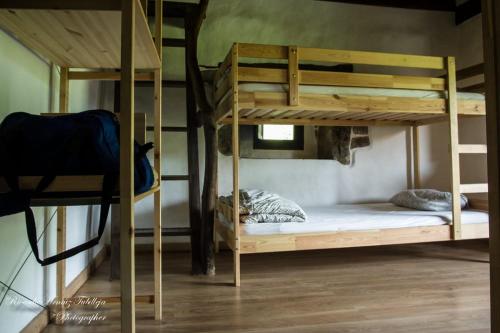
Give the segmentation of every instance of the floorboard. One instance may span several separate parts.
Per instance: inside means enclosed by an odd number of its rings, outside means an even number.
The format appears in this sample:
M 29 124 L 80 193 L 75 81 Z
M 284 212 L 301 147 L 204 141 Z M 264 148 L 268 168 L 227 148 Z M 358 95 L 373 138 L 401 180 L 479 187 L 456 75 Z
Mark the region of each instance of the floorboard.
M 232 256 L 228 251 L 217 254 L 217 275 L 213 277 L 190 276 L 190 253 L 167 253 L 164 258 L 164 320 L 155 323 L 152 303 L 137 305 L 137 332 L 269 333 L 372 332 L 439 333 L 448 332 L 489 333 L 489 272 L 487 243 L 483 241 L 463 241 L 465 242 L 408 245 L 284 253 L 277 253 L 242 256 L 242 288 L 232 288 Z M 119 306 L 108 304 L 97 308 L 74 306 L 68 311 L 71 315 L 82 314 L 90 315 L 98 313 L 107 319 L 78 324 L 76 320 L 68 320 L 65 326 L 50 325 L 44 332 L 119 332 Z M 104 263 L 96 274 L 79 292 L 80 296 L 119 295 L 119 283 L 108 281 L 109 264 Z M 152 255 L 139 254 L 136 260 L 137 272 L 137 294 L 153 293 Z

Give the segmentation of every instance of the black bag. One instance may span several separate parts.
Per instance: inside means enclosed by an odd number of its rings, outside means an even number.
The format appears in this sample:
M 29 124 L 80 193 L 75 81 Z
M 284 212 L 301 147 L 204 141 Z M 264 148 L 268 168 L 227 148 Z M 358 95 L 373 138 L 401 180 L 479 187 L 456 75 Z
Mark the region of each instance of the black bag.
M 116 116 L 111 112 L 100 110 L 93 110 L 68 115 L 51 117 L 34 115 L 21 112 L 9 114 L 0 125 L 0 176 L 3 176 L 11 191 L 0 195 L 0 217 L 25 211 L 28 239 L 36 259 L 43 266 L 68 258 L 98 244 L 103 233 L 119 174 L 119 126 Z M 45 259 L 40 260 L 37 246 L 36 225 L 30 205 L 30 199 L 45 196 L 43 192 L 58 175 L 103 175 L 102 192 L 98 193 L 101 197 L 101 207 L 98 232 L 97 237 L 75 247 Z M 147 151 L 152 148 L 151 142 L 142 146 L 135 143 L 135 160 L 134 187 L 136 195 L 149 190 L 154 183 L 154 174 L 146 155 Z M 18 176 L 42 176 L 41 181 L 33 191 L 20 191 Z M 80 196 L 97 195 L 94 193 L 74 193 Z

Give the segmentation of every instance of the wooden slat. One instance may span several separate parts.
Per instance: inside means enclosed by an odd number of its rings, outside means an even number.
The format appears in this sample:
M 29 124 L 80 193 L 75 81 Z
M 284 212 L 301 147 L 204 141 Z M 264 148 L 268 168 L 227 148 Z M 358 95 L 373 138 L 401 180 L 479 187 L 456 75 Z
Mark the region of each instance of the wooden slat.
M 79 0 L 46 0 L 42 1 L 26 0 L 3 0 L 0 3 L 0 8 L 13 9 L 34 9 L 41 10 L 45 9 L 64 10 L 88 10 L 111 11 L 117 11 L 121 10 L 121 4 L 120 0 L 87 0 L 83 1 Z
M 422 243 L 426 242 L 447 241 L 452 240 L 452 234 L 450 225 L 444 225 L 440 226 L 417 227 L 386 229 L 314 233 L 283 234 L 263 235 L 240 235 L 241 241 L 241 254 L 307 250 L 341 248 L 351 247 L 372 246 L 396 244 Z M 481 223 L 479 224 L 469 224 L 463 226 L 463 239 L 488 238 L 488 223 Z
M 358 64 L 403 67 L 433 69 L 445 69 L 445 63 L 444 58 L 440 57 L 425 56 L 401 54 L 374 52 L 355 51 L 345 50 L 339 50 L 312 48 L 300 48 L 300 60 L 343 63 Z
M 267 118 L 257 118 L 253 119 L 245 118 L 239 118 L 239 125 L 252 125 L 271 124 L 313 126 L 411 126 L 415 123 L 411 121 L 392 121 L 376 120 L 366 121 L 362 120 L 330 119 L 327 118 L 323 119 L 298 119 L 276 118 L 269 119 Z M 220 122 L 223 124 L 232 124 L 232 118 L 226 118 Z
M 488 193 L 488 184 L 486 183 L 480 183 L 476 184 L 460 184 L 459 189 L 460 187 L 460 193 Z
M 487 145 L 479 144 L 460 144 L 458 148 L 458 152 L 461 154 L 486 154 L 487 152 Z
M 121 56 L 120 109 L 120 233 L 120 276 L 121 282 L 120 287 L 121 295 L 121 332 L 135 333 L 135 265 L 134 208 L 134 140 L 133 136 L 134 122 L 134 109 L 135 39 L 137 2 L 133 0 L 122 0 L 121 25 Z M 157 58 L 156 48 L 153 52 Z
M 417 189 L 421 187 L 420 164 L 420 142 L 419 127 L 417 126 L 412 126 L 412 136 L 413 158 L 413 186 L 416 190 Z
M 233 95 L 232 116 L 233 118 L 232 131 L 233 177 L 233 221 L 238 221 L 234 223 L 234 247 L 233 251 L 234 273 L 234 283 L 236 287 L 240 287 L 240 249 L 239 228 L 239 125 L 238 121 L 239 105 L 239 94 L 237 80 L 238 82 L 238 66 L 232 66 L 231 70 L 232 88 Z M 238 43 L 233 46 L 232 57 L 232 64 L 238 64 L 240 48 Z
M 119 11 L 65 10 L 33 10 L 29 9 L 11 10 L 1 9 L 0 14 L 0 27 L 12 33 L 26 45 L 35 50 L 61 67 L 86 68 L 120 68 L 120 36 L 121 17 Z M 146 19 L 142 10 L 137 10 L 134 15 L 137 22 L 135 33 L 137 41 L 135 64 L 137 68 L 148 69 L 160 68 L 159 60 L 154 46 Z M 134 5 L 140 9 L 139 0 L 134 0 Z M 37 5 L 43 6 L 42 1 L 38 1 Z M 76 3 L 77 1 L 68 1 L 68 3 Z M 78 1 L 82 3 L 86 1 Z
M 458 126 L 458 110 L 456 84 L 456 74 L 455 59 L 452 57 L 447 57 L 447 81 L 448 97 L 446 101 L 449 120 L 450 150 L 451 169 L 452 203 L 453 225 L 452 224 L 453 238 L 457 240 L 461 238 L 461 209 L 460 186 L 460 165 L 458 147 L 459 147 Z
M 288 47 L 284 46 L 270 45 L 257 44 L 241 43 L 237 44 L 238 49 L 238 53 L 240 58 L 254 58 L 277 59 L 288 59 Z M 232 63 L 235 64 L 234 60 Z
M 154 314 L 155 320 L 162 320 L 162 280 L 163 276 L 162 271 L 162 197 L 161 184 L 161 180 L 158 185 L 159 189 L 154 194 L 154 259 Z M 157 173 L 161 175 L 162 169 L 162 132 L 161 128 L 162 124 L 162 68 L 154 71 L 154 167 Z M 155 45 L 161 64 L 163 57 L 163 0 L 156 0 L 155 5 Z
M 439 78 L 416 76 L 393 75 L 377 74 L 351 73 L 304 70 L 300 70 L 299 80 L 300 84 L 311 85 L 334 86 L 364 87 L 381 88 L 414 89 L 422 90 L 441 91 L 445 90 L 445 79 Z M 239 82 L 288 83 L 287 70 L 279 69 L 248 67 L 240 67 L 239 74 Z
M 114 81 L 119 81 L 121 77 L 120 72 L 112 71 L 114 72 L 108 71 L 71 71 L 69 74 L 69 80 L 91 80 Z M 154 81 L 154 72 L 137 72 L 135 75 L 135 81 Z
M 289 46 L 288 70 L 288 83 L 289 87 L 288 92 L 288 99 L 289 105 L 295 106 L 299 104 L 299 62 L 298 46 Z

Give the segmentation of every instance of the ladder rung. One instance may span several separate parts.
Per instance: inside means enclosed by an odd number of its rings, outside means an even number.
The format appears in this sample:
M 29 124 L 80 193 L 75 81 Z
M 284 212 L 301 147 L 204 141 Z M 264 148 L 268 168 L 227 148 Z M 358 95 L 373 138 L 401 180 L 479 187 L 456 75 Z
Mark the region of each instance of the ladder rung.
M 486 183 L 480 183 L 476 184 L 461 184 L 460 187 L 460 192 L 463 193 L 488 193 L 488 184 Z
M 162 181 L 185 181 L 189 180 L 189 176 L 187 175 L 162 175 L 161 178 Z
M 182 48 L 186 47 L 186 40 L 181 38 L 163 38 L 162 41 L 162 46 L 165 47 L 178 47 Z
M 162 236 L 190 236 L 191 234 L 191 228 L 187 227 L 178 227 L 176 228 L 162 228 Z M 150 237 L 154 236 L 154 229 L 152 228 L 139 228 L 135 229 L 135 236 L 138 237 Z
M 187 127 L 173 126 L 162 126 L 161 129 L 162 132 L 187 132 Z M 152 132 L 150 131 L 154 131 L 154 126 L 147 126 L 146 130 Z
M 175 80 L 163 80 L 162 82 L 162 86 L 165 87 L 180 88 L 184 88 L 186 87 L 186 83 L 185 81 Z M 136 87 L 152 87 L 154 86 L 154 82 L 152 81 L 136 81 L 135 84 Z
M 487 152 L 487 145 L 479 144 L 460 144 L 458 150 L 459 154 L 486 154 Z

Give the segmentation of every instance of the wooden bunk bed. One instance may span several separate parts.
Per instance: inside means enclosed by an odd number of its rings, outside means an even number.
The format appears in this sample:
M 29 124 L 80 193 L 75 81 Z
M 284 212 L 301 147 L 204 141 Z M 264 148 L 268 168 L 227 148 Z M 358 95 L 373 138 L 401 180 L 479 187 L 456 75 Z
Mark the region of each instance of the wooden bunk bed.
M 154 39 L 150 31 L 145 13 L 147 1 L 131 0 L 52 0 L 48 1 L 9 0 L 0 2 L 0 27 L 12 34 L 25 45 L 60 67 L 59 113 L 68 113 L 69 87 L 70 80 L 117 80 L 121 81 L 120 104 L 120 186 L 115 201 L 120 203 L 121 230 L 121 332 L 135 332 L 135 303 L 142 300 L 154 303 L 154 316 L 157 321 L 162 319 L 161 212 L 161 200 L 160 181 L 147 192 L 135 197 L 133 183 L 134 167 L 134 125 L 137 121 L 134 116 L 134 80 L 154 81 L 154 167 L 156 174 L 160 176 L 161 164 L 161 137 L 162 115 L 161 109 L 163 0 L 155 0 L 155 26 Z M 154 195 L 154 294 L 143 297 L 135 295 L 134 214 L 134 203 L 150 195 Z M 59 252 L 65 250 L 66 220 L 65 206 L 95 204 L 98 198 L 90 193 L 101 191 L 101 175 L 91 176 L 61 176 L 45 191 L 47 197 L 34 200 L 33 205 L 58 206 L 57 221 L 57 248 Z M 65 261 L 57 262 L 56 304 L 65 304 L 61 301 L 66 297 Z M 20 177 L 21 187 L 32 188 L 36 177 Z M 81 196 L 71 196 L 75 192 L 79 192 Z M 115 303 L 117 296 L 109 297 Z M 61 305 L 56 311 L 65 311 Z M 82 71 L 74 69 L 87 69 L 92 71 Z
M 215 216 L 214 236 L 217 249 L 219 240 L 223 240 L 234 253 L 234 284 L 240 286 L 240 254 L 271 252 L 427 242 L 480 238 L 488 238 L 488 223 L 461 224 L 460 193 L 487 193 L 487 184 L 460 184 L 459 154 L 486 153 L 486 145 L 466 145 L 458 143 L 458 117 L 485 116 L 485 102 L 482 95 L 463 95 L 457 92 L 457 76 L 454 58 L 324 49 L 236 43 L 216 72 L 214 93 L 216 121 L 220 124 L 232 124 L 233 174 L 233 196 L 234 208 L 218 199 Z M 452 194 L 453 198 L 452 223 L 444 225 L 347 231 L 256 235 L 249 235 L 241 231 L 239 209 L 239 125 L 280 124 L 330 126 L 406 126 L 412 128 L 414 183 L 415 188 L 419 188 L 419 126 L 446 121 L 449 125 Z M 313 62 L 379 66 L 379 68 L 397 67 L 425 71 L 426 75 L 418 76 L 380 74 L 345 73 L 300 69 L 300 62 Z M 288 69 L 243 66 L 239 61 L 243 58 L 253 58 L 287 62 Z M 477 69 L 459 72 L 460 79 L 479 74 Z M 480 201 L 477 207 L 485 210 L 484 201 Z M 339 86 L 344 93 L 335 92 Z

